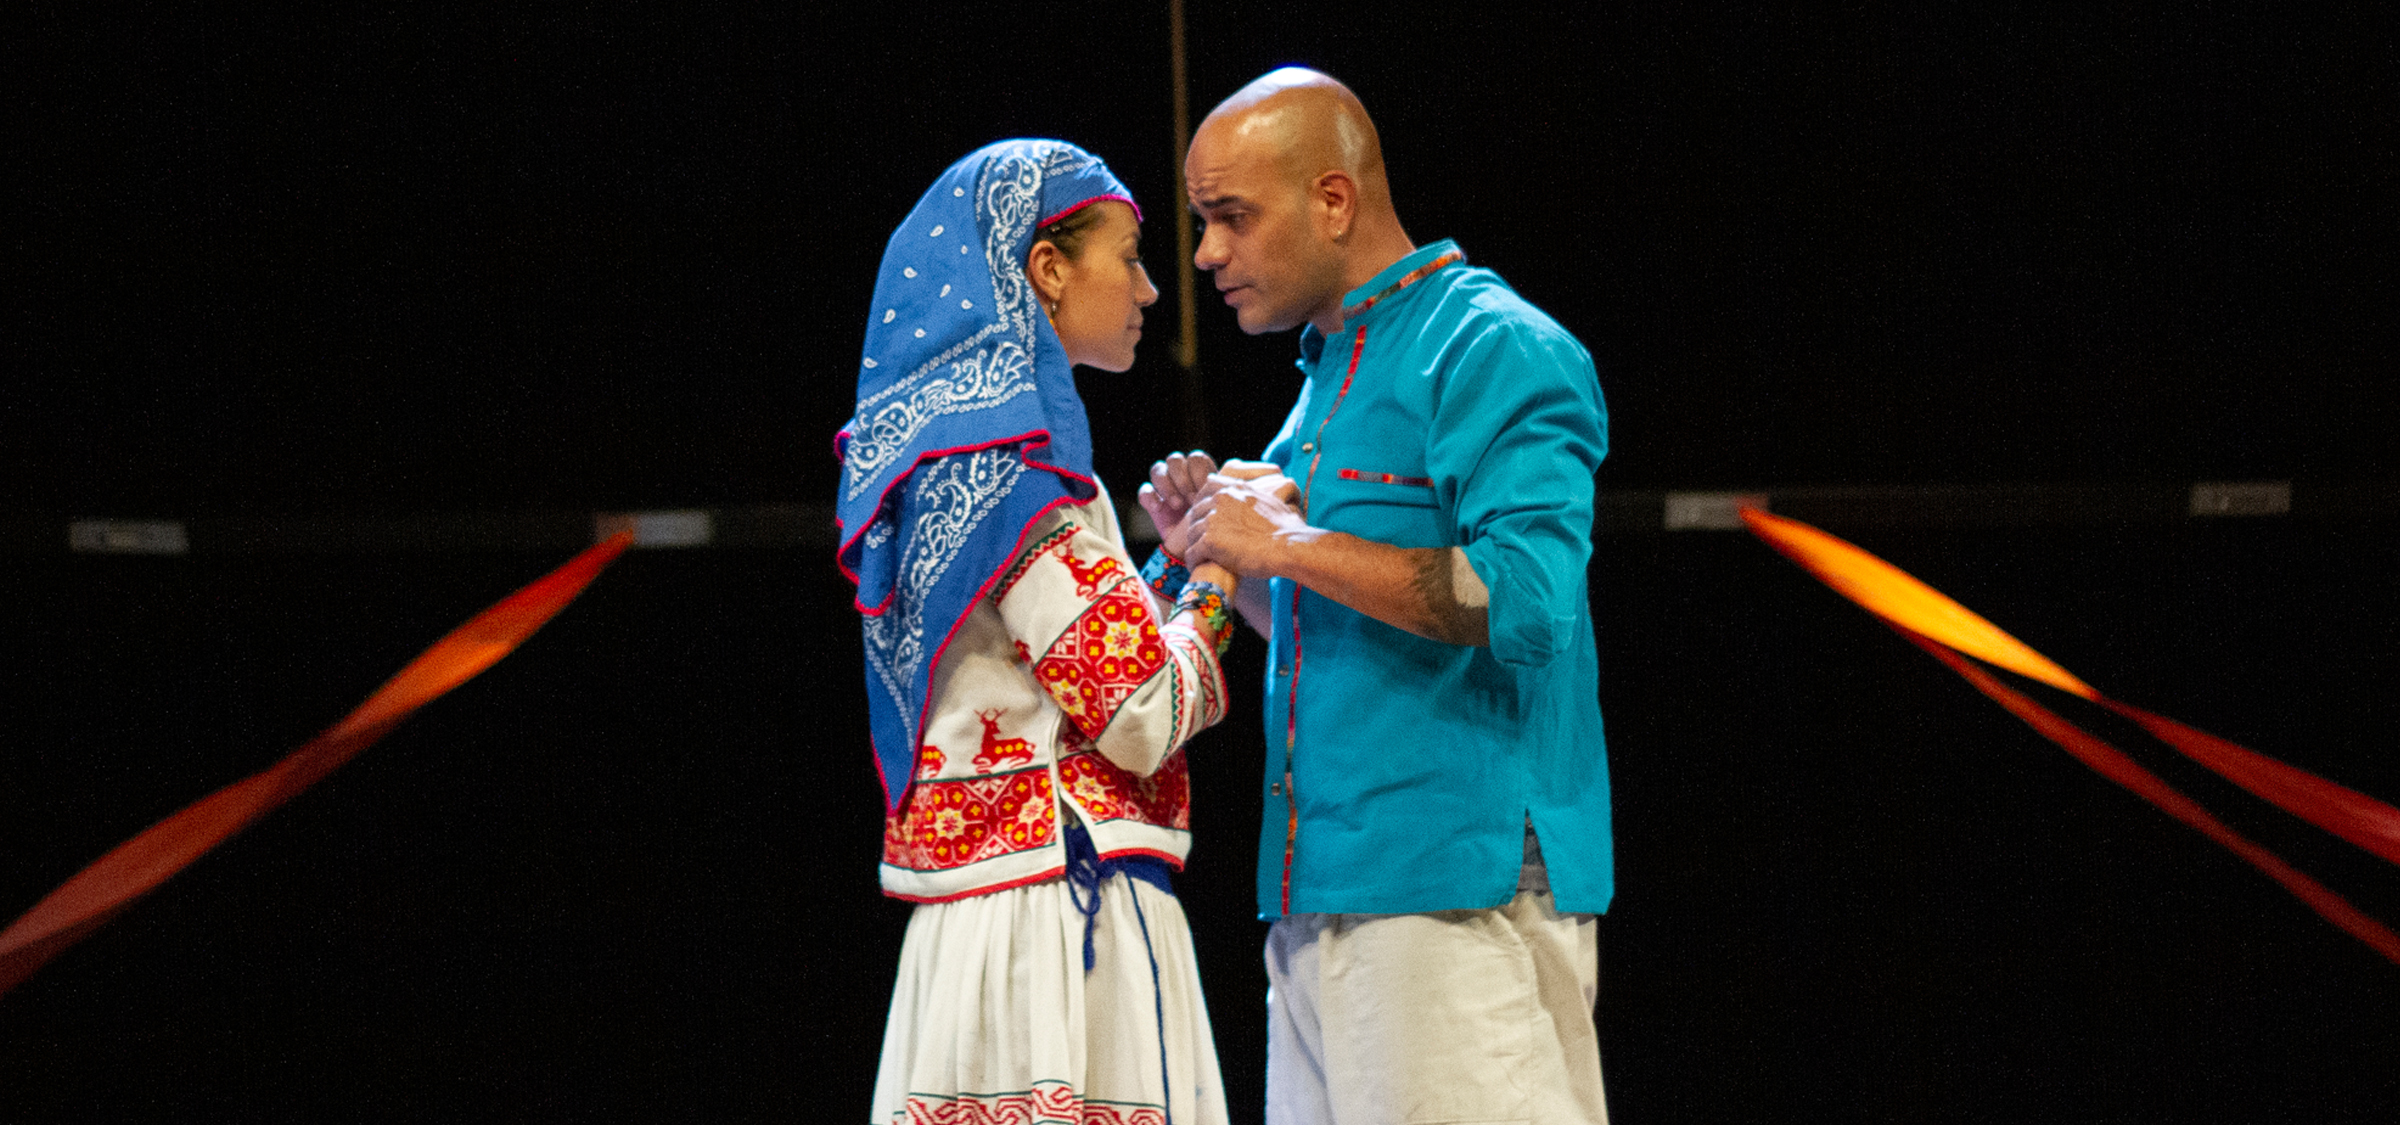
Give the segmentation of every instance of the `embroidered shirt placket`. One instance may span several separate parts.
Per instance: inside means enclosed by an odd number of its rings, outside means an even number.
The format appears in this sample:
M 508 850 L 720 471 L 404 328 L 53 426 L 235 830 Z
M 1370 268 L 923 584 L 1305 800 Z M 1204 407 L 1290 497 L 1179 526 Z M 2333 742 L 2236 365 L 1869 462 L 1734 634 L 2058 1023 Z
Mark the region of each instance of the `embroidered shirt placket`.
M 1291 886 L 1293 859 L 1296 848 L 1298 818 L 1293 763 L 1297 737 L 1297 704 L 1303 655 L 1299 615 L 1300 607 L 1299 588 L 1296 583 L 1292 586 L 1291 623 L 1292 661 L 1287 688 L 1287 721 L 1285 767 L 1280 788 L 1287 805 L 1287 832 L 1281 876 L 1281 913 L 1288 915 L 1291 911 Z M 1307 511 L 1316 472 L 1323 456 L 1323 433 L 1350 390 L 1363 352 L 1366 329 L 1363 324 L 1356 330 L 1352 353 L 1344 380 L 1333 402 L 1316 427 L 1308 444 L 1312 454 L 1302 491 L 1302 511 Z
M 1279 788 L 1287 807 L 1287 829 L 1280 884 L 1280 913 L 1290 915 L 1292 874 L 1299 825 L 1293 763 L 1297 740 L 1297 718 L 1303 654 L 1298 584 L 1292 584 L 1291 623 L 1292 660 L 1287 688 L 1287 717 L 1285 767 Z M 1356 330 L 1347 372 L 1334 400 L 1304 446 L 1312 455 L 1302 488 L 1302 512 L 1307 512 L 1315 476 L 1324 454 L 1323 433 L 1351 389 L 1363 352 L 1367 326 L 1361 324 Z M 1344 320 L 1354 320 L 1382 300 L 1464 257 L 1463 253 L 1451 252 L 1434 259 L 1358 304 L 1344 309 Z

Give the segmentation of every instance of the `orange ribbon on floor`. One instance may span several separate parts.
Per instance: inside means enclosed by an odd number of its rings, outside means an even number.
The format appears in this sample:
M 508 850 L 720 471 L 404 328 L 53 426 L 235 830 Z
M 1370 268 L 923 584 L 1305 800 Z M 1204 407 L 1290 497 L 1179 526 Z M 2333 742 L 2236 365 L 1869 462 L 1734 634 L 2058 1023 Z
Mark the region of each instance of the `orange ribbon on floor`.
M 2003 682 L 1974 661 L 1996 666 L 2083 698 L 2135 722 L 2158 739 L 2249 792 L 2394 864 L 2400 864 L 2400 809 L 2221 738 L 2106 697 L 2046 657 L 1923 582 L 1862 549 L 1807 524 L 1747 507 L 1741 514 L 1750 531 L 1836 591 L 1891 625 L 1996 702 L 2097 772 L 2128 789 L 2257 867 L 2326 919 L 2396 963 L 2400 963 L 2400 936 L 2265 848 L 2238 833 L 2122 751 Z
M 269 768 L 207 796 L 122 843 L 58 887 L 0 933 L 0 994 L 6 993 L 58 953 L 94 931 L 119 912 L 218 845 L 311 786 L 381 738 L 411 714 L 500 661 L 582 592 L 633 540 L 625 532 L 588 549 L 558 569 L 506 597 L 446 635 L 403 668 L 346 717 Z

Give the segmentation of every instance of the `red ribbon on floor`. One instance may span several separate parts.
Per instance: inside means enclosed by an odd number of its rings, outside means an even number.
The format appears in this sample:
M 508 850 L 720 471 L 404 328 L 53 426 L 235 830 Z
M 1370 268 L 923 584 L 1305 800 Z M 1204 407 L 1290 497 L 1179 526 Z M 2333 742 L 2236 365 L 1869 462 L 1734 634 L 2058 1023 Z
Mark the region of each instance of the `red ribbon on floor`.
M 0 994 L 6 993 L 58 953 L 85 937 L 132 903 L 217 846 L 312 785 L 380 739 L 412 713 L 497 663 L 573 600 L 633 541 L 625 532 L 584 551 L 558 569 L 506 597 L 446 635 L 403 668 L 346 717 L 269 768 L 207 796 L 124 842 L 62 884 L 0 933 Z
M 2091 701 L 2129 719 L 2181 753 L 2251 793 L 2390 862 L 2400 864 L 2400 809 L 2219 737 L 2108 698 L 2060 666 L 1920 580 L 1856 546 L 1807 524 L 1748 508 L 1741 514 L 1750 531 L 1838 592 L 1880 618 L 2077 759 L 2230 850 L 2272 878 L 2329 921 L 2400 965 L 2400 936 L 2265 848 L 2236 832 L 2119 749 L 2002 682 L 1974 661 L 2000 667 Z

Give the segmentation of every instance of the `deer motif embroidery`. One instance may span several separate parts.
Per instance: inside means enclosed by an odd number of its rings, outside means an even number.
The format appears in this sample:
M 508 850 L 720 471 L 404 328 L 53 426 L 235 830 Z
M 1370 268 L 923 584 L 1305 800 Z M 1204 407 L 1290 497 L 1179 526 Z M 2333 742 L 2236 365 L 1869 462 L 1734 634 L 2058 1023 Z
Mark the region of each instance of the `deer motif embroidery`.
M 938 776 L 945 761 L 943 753 L 936 747 L 930 744 L 920 746 L 918 758 L 917 776 L 921 778 L 932 778 Z
M 1000 739 L 998 720 L 1006 711 L 996 710 L 991 712 L 977 711 L 977 716 L 984 729 L 981 750 L 971 761 L 978 772 L 987 772 L 1005 763 L 1018 762 L 1030 763 L 1034 756 L 1033 743 L 1022 738 Z
M 1119 574 L 1121 569 L 1115 559 L 1105 556 L 1090 564 L 1085 564 L 1075 556 L 1070 543 L 1060 545 L 1056 554 L 1073 575 L 1077 584 L 1077 596 L 1089 599 L 1097 594 L 1101 582 L 1108 577 Z

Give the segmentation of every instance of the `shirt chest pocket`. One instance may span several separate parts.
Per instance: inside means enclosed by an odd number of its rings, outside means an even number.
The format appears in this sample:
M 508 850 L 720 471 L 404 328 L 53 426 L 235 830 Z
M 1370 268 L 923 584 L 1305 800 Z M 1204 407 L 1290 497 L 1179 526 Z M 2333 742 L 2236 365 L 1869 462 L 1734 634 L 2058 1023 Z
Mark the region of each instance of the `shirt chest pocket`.
M 1381 543 L 1412 548 L 1451 546 L 1450 526 L 1438 502 L 1434 480 L 1420 474 L 1365 464 L 1336 467 L 1318 481 L 1312 523 Z

